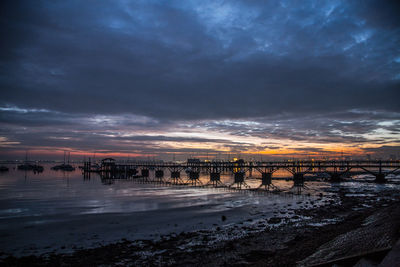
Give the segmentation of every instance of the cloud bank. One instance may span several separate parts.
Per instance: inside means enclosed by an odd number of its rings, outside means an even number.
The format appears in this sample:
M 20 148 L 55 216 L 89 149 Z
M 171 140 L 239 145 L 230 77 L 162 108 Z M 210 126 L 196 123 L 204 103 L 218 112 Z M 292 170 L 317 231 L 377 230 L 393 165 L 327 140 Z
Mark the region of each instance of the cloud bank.
M 0 21 L 2 39 L 0 53 L 0 149 L 4 155 L 24 149 L 94 151 L 155 155 L 189 151 L 224 153 L 233 152 L 292 154 L 315 151 L 323 154 L 343 149 L 359 153 L 400 146 L 400 93 L 400 22 L 397 17 L 400 9 L 396 1 L 304 1 L 297 3 L 290 1 L 118 1 L 18 1 L 2 1 Z

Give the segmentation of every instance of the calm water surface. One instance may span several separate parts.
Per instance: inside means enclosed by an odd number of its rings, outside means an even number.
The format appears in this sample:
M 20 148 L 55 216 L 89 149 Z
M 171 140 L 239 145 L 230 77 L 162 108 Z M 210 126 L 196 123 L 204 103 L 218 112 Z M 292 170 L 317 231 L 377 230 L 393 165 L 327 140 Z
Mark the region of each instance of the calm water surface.
M 10 166 L 10 171 L 0 173 L 0 251 L 17 255 L 22 255 L 46 253 L 56 249 L 63 253 L 66 247 L 72 251 L 75 245 L 89 247 L 114 242 L 126 238 L 132 240 L 144 238 L 154 238 L 161 235 L 176 232 L 215 228 L 216 226 L 227 227 L 240 223 L 239 225 L 256 224 L 260 220 L 266 220 L 278 214 L 282 216 L 294 216 L 293 209 L 308 208 L 317 205 L 325 205 L 334 201 L 333 195 L 344 186 L 355 196 L 362 194 L 374 195 L 381 190 L 389 190 L 400 187 L 395 184 L 378 185 L 373 183 L 358 182 L 354 181 L 335 184 L 324 182 L 307 182 L 302 195 L 260 193 L 210 188 L 197 188 L 186 186 L 170 186 L 151 184 L 142 184 L 129 180 L 104 181 L 97 174 L 92 174 L 90 179 L 85 179 L 79 169 L 73 172 L 52 171 L 49 165 L 45 165 L 45 172 L 37 174 L 17 170 Z M 291 193 L 293 181 L 273 180 L 274 184 L 284 191 Z M 225 184 L 230 184 L 234 181 L 231 175 L 223 175 L 220 180 Z M 260 180 L 252 179 L 246 181 L 253 189 L 260 184 Z M 205 175 L 200 178 L 204 185 L 209 179 Z M 277 173 L 278 178 L 289 175 L 284 173 Z M 221 220 L 222 215 L 228 217 L 226 221 Z M 186 174 L 182 173 L 182 179 L 186 181 Z M 324 196 L 320 197 L 321 192 Z
M 142 184 L 129 180 L 116 180 L 112 183 L 105 182 L 96 174 L 92 174 L 90 179 L 84 179 L 80 169 L 73 172 L 54 171 L 50 169 L 51 165 L 45 165 L 45 172 L 36 174 L 31 171 L 20 171 L 11 166 L 9 172 L 0 173 L 0 219 L 13 217 L 67 214 L 112 213 L 145 211 L 163 209 L 170 209 L 221 202 L 228 197 L 237 196 L 239 200 L 235 205 L 241 205 L 245 202 L 251 202 L 252 198 L 247 197 L 237 192 L 220 189 L 211 189 L 184 187 L 177 187 L 149 184 Z M 232 178 L 229 174 L 221 178 L 226 185 L 232 183 Z M 291 182 L 279 181 L 281 188 L 290 188 Z M 261 182 L 255 180 L 247 182 L 252 186 L 256 186 Z M 202 177 L 203 184 L 207 182 L 207 177 Z M 182 179 L 186 179 L 186 175 L 182 172 Z M 255 203 L 259 199 L 254 199 Z
M 45 172 L 37 174 L 30 172 L 20 171 L 11 166 L 9 172 L 0 173 L 0 219 L 14 217 L 65 214 L 122 213 L 178 208 L 224 202 L 226 198 L 237 197 L 238 200 L 231 205 L 240 205 L 259 202 L 261 198 L 270 199 L 272 195 L 252 197 L 238 192 L 222 189 L 182 187 L 177 187 L 149 184 L 142 184 L 129 180 L 116 180 L 112 183 L 106 183 L 96 174 L 92 174 L 90 179 L 84 179 L 79 169 L 73 172 L 54 171 L 50 169 L 51 165 L 45 165 Z M 307 189 L 316 192 L 331 188 L 330 184 L 322 182 L 308 182 Z M 273 182 L 281 189 L 289 191 L 292 186 L 292 181 L 279 180 Z M 350 187 L 358 188 L 371 187 L 376 190 L 377 185 L 347 183 Z M 233 179 L 230 175 L 224 175 L 221 179 L 224 184 L 231 184 Z M 248 185 L 256 187 L 260 184 L 260 180 L 249 180 Z M 200 177 L 203 183 L 207 183 L 207 176 Z M 182 172 L 182 179 L 186 180 L 186 175 Z M 384 185 L 385 189 L 391 185 Z

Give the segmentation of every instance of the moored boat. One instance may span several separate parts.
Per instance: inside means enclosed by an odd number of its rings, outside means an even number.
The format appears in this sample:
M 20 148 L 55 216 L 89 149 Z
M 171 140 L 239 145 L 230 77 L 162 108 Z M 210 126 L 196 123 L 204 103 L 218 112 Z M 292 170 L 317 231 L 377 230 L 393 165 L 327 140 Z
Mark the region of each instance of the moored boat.
M 51 168 L 53 170 L 71 171 L 74 171 L 75 169 L 76 168 L 69 164 L 60 164 L 62 165 L 57 165 Z
M 36 163 L 32 163 L 32 161 L 28 161 L 28 151 L 26 151 L 25 159 L 24 163 L 17 166 L 17 168 L 18 170 L 31 171 L 31 170 L 35 172 L 43 172 L 44 169 L 43 166 L 39 165 Z
M 59 165 L 54 166 L 50 169 L 54 170 L 59 171 L 57 170 L 68 171 L 73 171 L 75 170 L 75 166 L 74 168 L 73 166 L 69 164 L 70 158 L 70 151 L 68 154 L 68 161 L 67 165 L 65 162 L 66 160 L 66 151 L 64 151 L 64 163 Z
M 25 162 L 24 164 L 18 165 L 17 169 L 20 170 L 30 171 L 31 170 L 35 172 L 43 172 L 44 169 L 43 166 L 37 164 L 33 164 Z
M 9 170 L 9 168 L 5 166 L 0 166 L 0 172 L 10 171 Z

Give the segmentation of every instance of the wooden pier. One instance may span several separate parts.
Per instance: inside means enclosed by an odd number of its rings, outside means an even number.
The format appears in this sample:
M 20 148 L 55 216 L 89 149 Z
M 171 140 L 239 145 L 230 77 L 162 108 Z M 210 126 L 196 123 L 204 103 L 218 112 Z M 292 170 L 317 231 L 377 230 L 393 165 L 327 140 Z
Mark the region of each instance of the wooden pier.
M 103 179 L 139 179 L 144 182 L 152 182 L 174 184 L 184 184 L 196 186 L 211 186 L 219 187 L 224 186 L 220 179 L 222 173 L 228 173 L 232 174 L 233 182 L 229 187 L 240 188 L 249 188 L 246 182 L 246 172 L 251 177 L 255 171 L 261 175 L 261 183 L 259 188 L 269 189 L 276 189 L 272 182 L 274 178 L 273 175 L 277 170 L 285 170 L 292 175 L 294 186 L 299 187 L 303 186 L 307 175 L 327 177 L 330 182 L 339 182 L 354 175 L 367 174 L 374 176 L 376 183 L 385 183 L 387 175 L 400 173 L 400 161 L 357 161 L 353 160 L 349 161 L 277 161 L 265 162 L 253 161 L 247 162 L 243 160 L 231 161 L 211 161 L 189 160 L 183 163 L 169 162 L 163 162 L 159 163 L 151 162 L 119 163 L 110 157 L 102 160 L 100 165 L 93 164 L 89 161 L 84 163 L 83 172 L 85 177 L 89 176 L 92 172 L 98 173 Z M 208 175 L 209 179 L 208 183 L 204 184 L 200 181 L 200 173 Z M 187 173 L 187 180 L 182 179 L 181 174 L 183 171 Z M 150 181 L 150 172 L 154 172 L 154 178 Z M 165 177 L 166 173 L 171 177 Z

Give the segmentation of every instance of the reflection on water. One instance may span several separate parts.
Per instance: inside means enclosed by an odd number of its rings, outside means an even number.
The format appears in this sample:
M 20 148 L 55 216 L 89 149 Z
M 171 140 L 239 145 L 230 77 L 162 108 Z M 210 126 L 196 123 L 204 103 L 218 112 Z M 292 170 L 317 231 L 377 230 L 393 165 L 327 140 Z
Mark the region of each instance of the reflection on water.
M 97 175 L 93 173 L 89 179 L 84 177 L 78 169 L 73 172 L 54 171 L 47 165 L 44 172 L 38 174 L 15 170 L 11 166 L 10 171 L 0 174 L 0 251 L 17 255 L 39 254 L 52 251 L 65 252 L 63 248 L 89 247 L 98 246 L 100 241 L 104 244 L 120 241 L 123 237 L 129 240 L 152 239 L 167 234 L 208 229 L 230 225 L 243 225 L 247 228 L 250 220 L 257 229 L 257 223 L 279 215 L 289 219 L 295 216 L 294 210 L 319 207 L 337 201 L 334 195 L 341 187 L 354 188 L 349 192 L 355 195 L 359 193 L 370 194 L 375 190 L 384 190 L 400 186 L 391 184 L 377 185 L 373 183 L 347 182 L 339 184 L 331 184 L 326 182 L 308 181 L 302 195 L 261 193 L 250 191 L 237 191 L 224 188 L 197 188 L 186 186 L 169 186 L 162 184 L 147 184 L 135 182 L 131 180 L 113 180 L 107 184 Z M 293 186 L 293 180 L 272 180 L 276 186 L 287 193 Z M 230 175 L 221 175 L 221 181 L 225 184 L 232 184 L 234 178 Z M 260 185 L 260 179 L 245 179 L 253 189 Z M 245 232 L 241 227 L 232 232 L 235 237 Z M 208 176 L 199 177 L 205 185 L 208 181 Z M 182 172 L 182 180 L 187 180 L 186 175 Z M 168 180 L 169 173 L 165 173 L 165 180 Z M 227 217 L 226 221 L 221 220 L 222 216 Z M 155 172 L 150 172 L 151 179 Z
M 115 180 L 112 184 L 104 185 L 98 175 L 92 174 L 90 179 L 84 179 L 80 170 L 68 172 L 50 170 L 50 166 L 45 166 L 45 172 L 37 174 L 11 169 L 6 173 L 2 173 L 0 177 L 0 218 L 64 214 L 73 215 L 95 213 L 127 213 L 132 212 L 179 208 L 203 205 L 214 203 L 224 203 L 224 199 L 235 197 L 244 199 L 257 205 L 258 197 L 250 197 L 237 192 L 224 189 L 211 189 L 184 187 L 174 187 L 162 185 L 142 184 L 127 180 Z M 228 175 L 222 175 L 221 180 L 226 184 L 232 183 L 232 178 Z M 290 183 L 283 181 L 277 181 L 281 187 L 289 187 Z M 243 201 L 229 203 L 230 206 L 241 206 Z M 255 180 L 248 183 L 252 185 L 258 185 L 259 181 Z M 201 177 L 206 184 L 207 177 Z
M 64 214 L 72 215 L 98 213 L 124 213 L 189 207 L 210 204 L 214 204 L 216 209 L 223 209 L 253 204 L 266 203 L 272 198 L 278 198 L 271 195 L 266 196 L 248 192 L 244 194 L 240 192 L 213 188 L 174 187 L 162 185 L 136 183 L 130 180 L 115 180 L 112 184 L 104 185 L 98 175 L 92 174 L 90 179 L 84 179 L 79 169 L 72 172 L 53 171 L 47 164 L 43 173 L 35 174 L 23 171 L 15 170 L 11 167 L 9 172 L 0 174 L 0 218 Z M 307 189 L 312 192 L 319 192 L 331 187 L 331 184 L 324 182 L 307 182 Z M 284 180 L 274 180 L 273 183 L 282 190 L 288 191 L 293 186 L 293 182 Z M 231 184 L 233 180 L 230 174 L 221 175 L 221 181 L 225 184 Z M 246 182 L 252 187 L 258 187 L 260 180 L 256 179 L 250 179 Z M 390 187 L 394 185 L 385 185 L 365 184 L 364 188 Z M 350 182 L 346 186 L 356 189 L 361 187 L 358 183 Z M 201 179 L 204 185 L 208 180 L 208 176 L 202 176 Z M 182 172 L 182 179 L 186 180 L 186 175 Z M 285 174 L 278 173 L 277 177 L 281 177 Z M 150 172 L 153 177 L 155 172 Z M 233 197 L 235 201 L 230 201 Z M 169 177 L 167 173 L 165 177 Z M 229 199 L 229 203 L 225 200 Z

